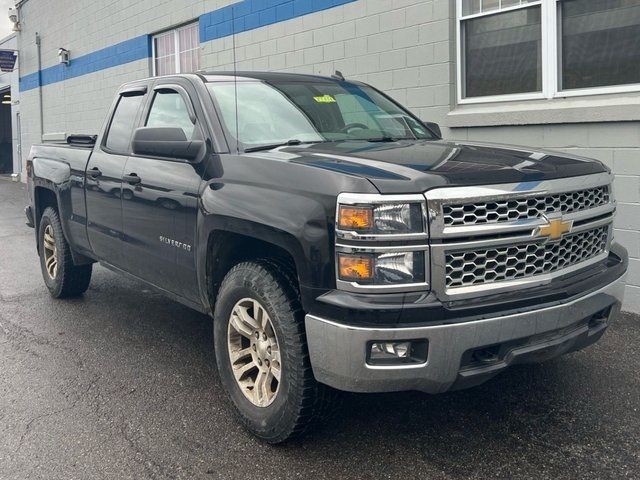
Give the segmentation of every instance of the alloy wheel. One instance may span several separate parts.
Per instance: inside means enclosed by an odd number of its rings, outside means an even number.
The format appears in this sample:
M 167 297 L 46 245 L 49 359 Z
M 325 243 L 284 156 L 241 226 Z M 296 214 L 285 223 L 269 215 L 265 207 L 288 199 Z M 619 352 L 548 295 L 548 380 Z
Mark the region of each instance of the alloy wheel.
M 257 407 L 267 407 L 274 401 L 279 389 L 282 371 L 280 351 L 277 337 L 270 318 L 266 310 L 257 300 L 246 298 L 236 303 L 229 319 L 227 339 L 229 356 L 235 380 L 246 398 Z
M 44 252 L 45 266 L 47 273 L 51 279 L 55 279 L 58 270 L 57 247 L 56 247 L 54 231 L 50 224 L 45 227 L 43 240 Z

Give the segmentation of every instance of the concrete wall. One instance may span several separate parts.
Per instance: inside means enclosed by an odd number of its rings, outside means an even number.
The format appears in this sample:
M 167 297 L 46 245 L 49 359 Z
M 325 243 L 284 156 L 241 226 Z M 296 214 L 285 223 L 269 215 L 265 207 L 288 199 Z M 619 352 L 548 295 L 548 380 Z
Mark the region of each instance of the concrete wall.
M 243 4 L 264 8 L 263 15 L 251 19 L 270 25 L 248 30 L 249 18 L 235 39 L 237 68 L 251 70 L 271 70 L 325 74 L 340 70 L 349 78 L 366 81 L 386 91 L 421 117 L 441 124 L 446 138 L 478 140 L 549 148 L 597 158 L 611 167 L 616 174 L 616 192 L 620 204 L 615 237 L 628 248 L 632 258 L 625 309 L 640 312 L 640 125 L 640 107 L 637 94 L 531 102 L 518 105 L 500 104 L 488 108 L 455 105 L 455 28 L 453 2 L 449 0 L 360 0 L 348 2 L 325 0 L 291 0 L 291 10 L 284 13 L 285 0 L 244 0 Z M 186 0 L 179 2 L 164 0 L 117 1 L 81 0 L 29 0 L 21 7 L 23 30 L 20 36 L 23 76 L 37 71 L 35 32 L 41 33 L 43 69 L 57 65 L 57 47 L 69 48 L 73 59 L 201 17 L 201 39 L 207 39 L 201 45 L 201 66 L 208 70 L 228 70 L 233 68 L 233 41 L 229 34 L 228 1 Z M 45 132 L 97 132 L 115 90 L 122 82 L 150 75 L 151 60 L 142 58 L 124 64 L 48 84 L 42 88 Z M 31 89 L 22 94 L 24 147 L 39 140 L 38 89 Z M 116 55 L 134 57 L 124 44 Z M 305 15 L 320 5 L 328 8 Z M 107 65 L 113 51 L 108 50 Z

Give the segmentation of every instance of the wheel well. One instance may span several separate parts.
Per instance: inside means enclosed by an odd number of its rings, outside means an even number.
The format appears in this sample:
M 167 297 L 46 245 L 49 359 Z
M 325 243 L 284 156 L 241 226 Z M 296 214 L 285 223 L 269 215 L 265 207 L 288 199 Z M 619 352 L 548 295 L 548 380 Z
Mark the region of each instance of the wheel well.
M 221 283 L 228 272 L 239 263 L 253 260 L 268 259 L 281 265 L 293 274 L 296 284 L 292 287 L 299 293 L 298 275 L 295 262 L 292 256 L 284 249 L 276 245 L 251 237 L 235 233 L 216 231 L 211 234 L 209 238 L 207 256 L 207 291 L 210 304 L 213 309 Z
M 34 222 L 36 230 L 38 229 L 41 217 L 44 211 L 48 207 L 54 207 L 57 211 L 57 199 L 55 194 L 52 190 L 42 187 L 36 187 L 34 191 L 34 205 L 35 209 L 34 216 Z

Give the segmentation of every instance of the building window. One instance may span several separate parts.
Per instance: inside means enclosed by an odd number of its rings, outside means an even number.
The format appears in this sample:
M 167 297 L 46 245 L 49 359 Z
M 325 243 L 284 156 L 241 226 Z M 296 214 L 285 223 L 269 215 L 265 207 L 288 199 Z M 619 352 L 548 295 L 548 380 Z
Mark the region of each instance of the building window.
M 551 98 L 593 94 L 640 91 L 640 0 L 457 0 L 458 62 L 458 100 L 462 103 Z
M 168 75 L 178 73 L 189 73 L 199 70 L 199 48 L 200 44 L 199 39 L 199 27 L 197 22 L 183 27 L 158 34 L 153 37 L 154 75 Z

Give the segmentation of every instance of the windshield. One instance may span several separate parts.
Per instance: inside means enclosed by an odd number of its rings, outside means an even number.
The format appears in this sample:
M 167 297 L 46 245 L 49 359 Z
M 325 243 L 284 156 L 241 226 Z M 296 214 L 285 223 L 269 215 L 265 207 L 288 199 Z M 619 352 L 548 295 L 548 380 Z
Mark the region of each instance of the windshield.
M 337 141 L 390 141 L 402 139 L 434 139 L 434 135 L 413 116 L 372 88 L 345 82 L 297 82 L 270 84 L 258 80 L 233 82 L 210 82 L 207 86 L 218 106 L 228 133 L 245 149 L 271 145 Z M 237 92 L 237 119 L 236 114 L 236 88 Z

